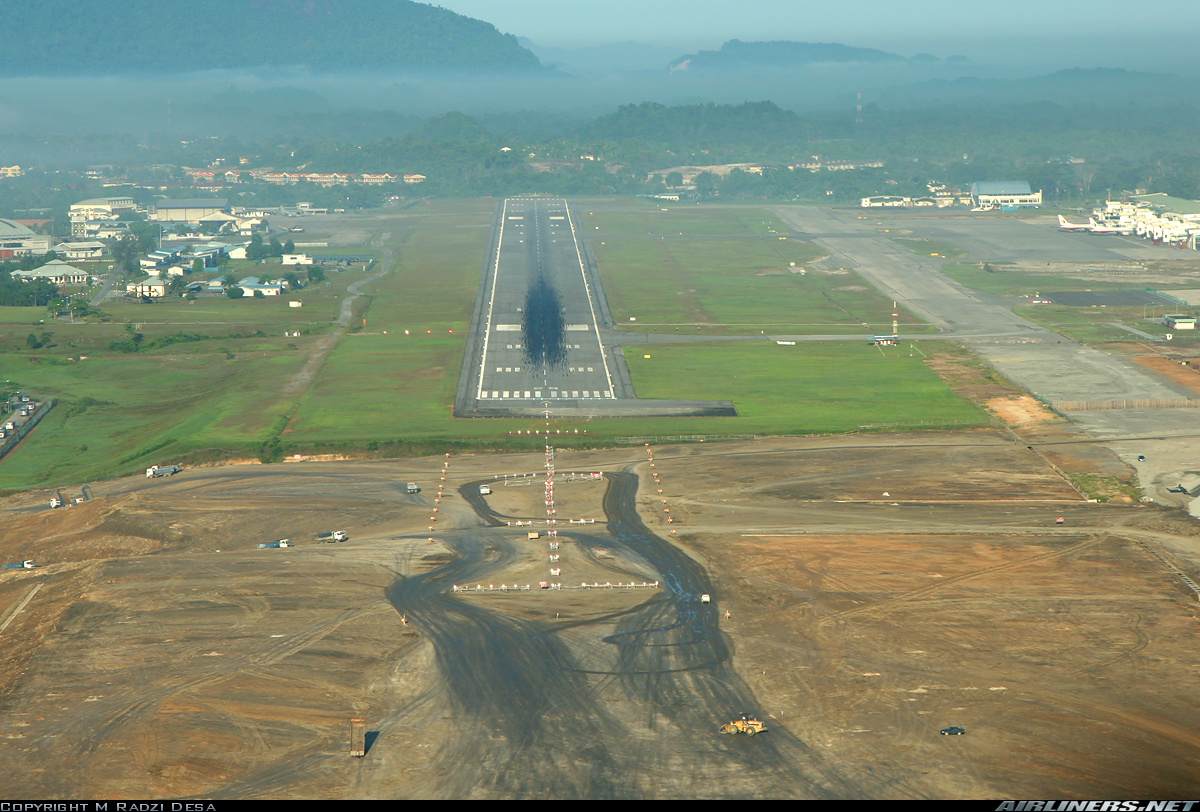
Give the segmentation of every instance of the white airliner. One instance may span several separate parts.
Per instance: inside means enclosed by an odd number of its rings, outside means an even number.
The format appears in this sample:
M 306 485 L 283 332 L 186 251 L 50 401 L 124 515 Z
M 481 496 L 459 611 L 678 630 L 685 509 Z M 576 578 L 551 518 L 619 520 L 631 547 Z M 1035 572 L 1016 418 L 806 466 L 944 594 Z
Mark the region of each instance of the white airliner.
M 1068 222 L 1062 215 L 1058 216 L 1060 230 L 1069 231 L 1077 231 L 1100 235 L 1128 235 L 1132 233 L 1132 228 L 1102 225 L 1096 222 L 1094 217 L 1090 217 L 1088 223 L 1084 224 L 1077 224 Z
M 1089 231 L 1094 234 L 1107 235 L 1130 235 L 1134 229 L 1125 227 L 1101 225 L 1097 223 L 1093 218 L 1089 218 Z
M 1076 224 L 1068 222 L 1062 215 L 1058 215 L 1058 218 L 1060 230 L 1071 231 L 1091 231 L 1091 221 L 1087 224 Z

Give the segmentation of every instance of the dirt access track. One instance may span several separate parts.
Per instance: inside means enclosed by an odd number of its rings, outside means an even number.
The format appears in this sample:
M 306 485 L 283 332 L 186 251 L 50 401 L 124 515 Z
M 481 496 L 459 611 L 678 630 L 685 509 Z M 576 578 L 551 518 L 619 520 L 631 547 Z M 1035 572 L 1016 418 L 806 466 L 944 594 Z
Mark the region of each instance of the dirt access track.
M 479 494 L 478 483 L 498 475 L 542 471 L 541 454 L 193 469 L 165 479 L 100 482 L 92 502 L 51 512 L 39 493 L 4 499 L 3 561 L 34 559 L 39 569 L 0 571 L 0 760 L 10 799 L 123 798 L 1193 798 L 1200 794 L 1200 722 L 1194 677 L 1200 664 L 1196 596 L 1179 575 L 1200 571 L 1200 525 L 1177 511 L 1151 506 L 1089 504 L 1036 455 L 999 432 L 973 432 L 799 439 L 559 453 L 558 471 L 603 472 L 604 478 L 555 484 L 559 549 L 505 522 L 545 517 L 543 482 Z M 718 727 L 743 712 L 759 715 L 769 730 L 754 737 L 720 735 Z M 657 582 L 653 588 L 539 590 L 540 582 Z M 349 718 L 367 719 L 369 751 L 364 759 L 347 755 Z M 319 544 L 317 532 L 347 529 L 346 543 Z M 479 592 L 475 586 L 533 584 L 531 591 Z M 256 548 L 282 536 L 295 542 L 287 549 Z M 966 728 L 963 736 L 938 735 L 950 725 Z

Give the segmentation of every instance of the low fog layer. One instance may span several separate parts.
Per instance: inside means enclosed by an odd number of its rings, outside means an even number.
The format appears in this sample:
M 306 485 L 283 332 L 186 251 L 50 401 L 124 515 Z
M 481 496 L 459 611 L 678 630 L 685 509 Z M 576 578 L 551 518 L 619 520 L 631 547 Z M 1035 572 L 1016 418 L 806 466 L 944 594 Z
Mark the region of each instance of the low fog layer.
M 1047 101 L 1106 105 L 1188 103 L 1195 83 L 1183 78 L 1142 72 L 1077 70 L 1039 74 L 1032 65 L 1002 65 L 929 57 L 882 63 L 820 63 L 796 66 L 750 65 L 725 69 L 698 67 L 616 69 L 595 54 L 590 68 L 573 73 L 564 66 L 539 76 L 424 72 L 315 72 L 304 69 L 264 71 L 211 71 L 159 76 L 117 77 L 25 78 L 0 80 L 0 134 L 47 134 L 158 133 L 185 136 L 226 135 L 253 138 L 275 135 L 325 135 L 353 141 L 400 135 L 416 121 L 450 111 L 489 116 L 537 112 L 540 120 L 582 121 L 611 111 L 620 105 L 648 101 L 670 104 L 712 103 L 725 104 L 767 100 L 797 112 L 853 111 L 859 89 L 865 104 L 888 108 L 962 103 L 966 109 L 993 101 L 1007 103 Z M 643 64 L 654 55 L 639 50 Z

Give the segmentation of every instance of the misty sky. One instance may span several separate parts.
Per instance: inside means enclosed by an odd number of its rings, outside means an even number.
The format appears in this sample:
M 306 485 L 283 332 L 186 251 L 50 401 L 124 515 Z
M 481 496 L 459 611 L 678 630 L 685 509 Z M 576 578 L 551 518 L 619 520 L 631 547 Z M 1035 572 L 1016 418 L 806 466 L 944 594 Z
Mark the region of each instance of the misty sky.
M 982 3 L 967 0 L 843 0 L 804 4 L 793 0 L 591 0 L 586 3 L 565 3 L 560 0 L 434 0 L 435 4 L 491 23 L 504 32 L 526 37 L 543 46 L 575 46 L 628 41 L 677 46 L 684 51 L 716 47 L 728 39 L 832 42 L 894 50 L 906 56 L 926 50 L 940 57 L 982 49 L 989 60 L 1004 52 L 1006 42 L 1019 49 L 1063 50 L 1091 63 L 1136 67 L 1140 58 L 1154 61 L 1161 47 L 1173 48 L 1200 31 L 1200 3 L 1195 0 L 1156 0 L 1152 9 L 1108 0 L 998 0 Z

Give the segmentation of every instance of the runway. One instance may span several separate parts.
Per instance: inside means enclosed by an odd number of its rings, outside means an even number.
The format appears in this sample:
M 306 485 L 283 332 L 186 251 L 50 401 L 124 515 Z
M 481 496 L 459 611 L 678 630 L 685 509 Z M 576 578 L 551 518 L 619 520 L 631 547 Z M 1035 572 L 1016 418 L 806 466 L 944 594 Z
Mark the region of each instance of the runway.
M 483 275 L 456 399 L 456 417 L 545 414 L 642 415 L 736 414 L 728 402 L 637 400 L 619 346 L 606 344 L 602 337 L 612 325 L 596 269 L 577 230 L 575 219 L 565 199 L 517 198 L 502 202 L 493 225 L 493 243 Z
M 484 324 L 485 331 L 475 394 L 479 400 L 512 399 L 524 400 L 609 399 L 620 395 L 599 338 L 596 309 L 574 225 L 565 200 L 504 200 L 497 237 L 497 244 Z

